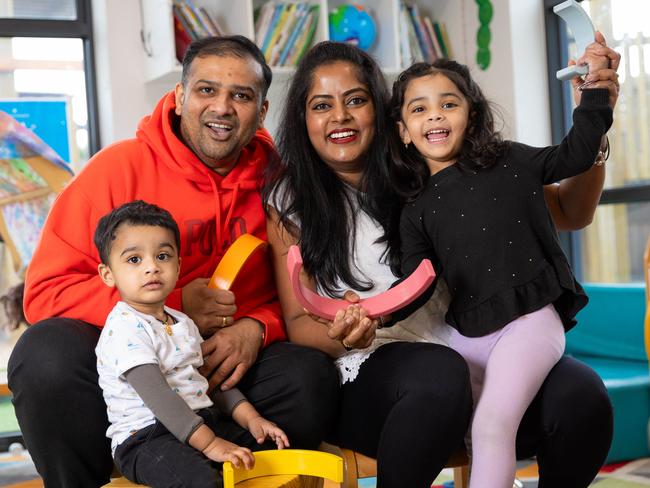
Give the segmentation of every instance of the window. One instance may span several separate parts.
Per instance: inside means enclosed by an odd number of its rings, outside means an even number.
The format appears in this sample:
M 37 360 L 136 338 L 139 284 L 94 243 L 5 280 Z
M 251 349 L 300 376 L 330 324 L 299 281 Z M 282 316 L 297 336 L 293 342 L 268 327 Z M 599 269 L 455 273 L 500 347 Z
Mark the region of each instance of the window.
M 0 109 L 8 112 L 38 135 L 77 171 L 99 147 L 94 72 L 90 0 L 0 0 Z M 12 442 L 20 440 L 18 428 L 10 398 L 2 387 L 6 382 L 6 364 L 17 335 L 0 328 L 0 451 L 5 451 Z M 21 277 L 6 271 L 14 269 L 12 264 L 2 260 L 8 255 L 5 244 L 0 241 L 3 247 L 0 256 L 3 271 L 0 275 L 0 295 L 4 295 L 8 288 L 18 282 Z M 44 126 L 51 126 L 53 119 L 64 127 L 63 132 L 59 129 L 50 141 L 41 132 Z M 51 108 L 55 105 L 62 108 L 61 117 L 54 119 Z M 10 194 L 3 202 L 4 208 L 8 208 L 7 199 L 15 196 Z M 46 107 L 39 115 L 34 107 Z M 59 148 L 60 139 L 66 139 Z M 4 319 L 3 310 L 0 317 Z
M 582 280 L 593 282 L 626 282 L 643 280 L 642 262 L 645 244 L 650 232 L 650 25 L 647 21 L 650 17 L 650 3 L 646 0 L 585 0 L 580 4 L 589 14 L 598 30 L 604 34 L 609 46 L 621 53 L 621 64 L 618 70 L 621 89 L 614 115 L 614 123 L 609 133 L 611 152 L 610 160 L 606 164 L 606 177 L 605 188 L 593 222 L 589 227 L 564 239 L 569 246 L 573 264 Z M 547 44 L 549 56 L 549 82 L 554 143 L 559 142 L 571 124 L 572 99 L 569 84 L 555 80 L 554 71 L 566 65 L 567 59 L 579 56 L 564 23 L 552 11 L 552 6 L 561 2 L 546 0 L 547 14 Z
M 14 106 L 6 100 L 21 100 L 20 108 L 13 108 L 13 116 L 35 132 L 77 171 L 99 149 L 92 41 L 90 2 L 83 0 L 0 0 L 0 96 L 0 109 L 9 112 L 8 107 Z M 51 139 L 39 132 L 38 122 L 30 125 L 30 110 L 46 110 L 53 106 L 64 107 L 60 122 L 67 127 L 67 138 L 55 137 L 62 132 L 47 132 Z M 44 102 L 58 102 L 51 105 Z

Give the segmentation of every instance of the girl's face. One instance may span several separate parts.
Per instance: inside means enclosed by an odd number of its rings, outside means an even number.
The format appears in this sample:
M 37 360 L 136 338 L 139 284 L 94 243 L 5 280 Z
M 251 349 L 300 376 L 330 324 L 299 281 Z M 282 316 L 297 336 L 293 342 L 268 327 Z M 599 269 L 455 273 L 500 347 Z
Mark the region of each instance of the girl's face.
M 416 148 L 425 159 L 432 174 L 437 172 L 455 163 L 461 151 L 469 121 L 469 103 L 454 83 L 444 75 L 439 73 L 432 73 L 412 80 L 408 83 L 401 112 L 402 121 L 398 122 L 402 141 L 406 144 L 413 143 Z
M 357 183 L 364 166 L 366 153 L 375 136 L 375 109 L 367 86 L 358 79 L 356 66 L 344 61 L 338 61 L 318 68 L 312 73 L 312 85 L 307 96 L 305 117 L 308 135 L 311 143 L 320 158 L 343 179 L 353 184 Z

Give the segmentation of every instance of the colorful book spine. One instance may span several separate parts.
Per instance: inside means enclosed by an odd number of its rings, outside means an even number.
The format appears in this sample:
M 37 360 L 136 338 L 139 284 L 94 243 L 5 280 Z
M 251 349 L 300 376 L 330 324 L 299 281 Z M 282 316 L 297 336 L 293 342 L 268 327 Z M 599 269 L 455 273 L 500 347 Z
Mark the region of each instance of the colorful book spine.
M 400 31 L 400 52 L 401 66 L 410 66 L 413 61 L 413 55 L 411 51 L 408 32 L 408 21 L 409 23 L 408 15 L 406 11 L 406 7 L 403 1 L 400 1 L 399 7 L 400 11 L 399 13 Z
M 273 36 L 275 28 L 278 22 L 284 8 L 284 4 L 278 2 L 275 6 L 273 15 L 271 19 L 270 25 L 265 37 L 263 44 L 261 48 L 262 52 L 265 53 L 269 47 L 269 45 Z
M 264 4 L 259 11 L 257 20 L 255 24 L 255 41 L 258 47 L 262 50 L 271 22 L 275 8 L 275 3 L 271 1 Z
M 443 58 L 444 56 L 443 52 L 439 44 L 430 18 L 426 17 L 424 20 L 427 31 L 437 58 L 438 59 Z
M 424 61 L 424 55 L 421 47 L 418 41 L 417 37 L 408 6 L 405 6 L 405 22 L 407 29 L 407 35 L 412 56 L 412 62 L 419 62 Z
M 300 5 L 300 8 L 296 21 L 289 37 L 286 42 L 278 61 L 278 66 L 285 66 L 286 61 L 290 51 L 303 28 L 309 12 L 309 8 L 308 4 L 304 3 Z
M 175 9 L 173 12 L 174 26 L 175 48 L 175 54 L 178 61 L 181 63 L 187 48 L 193 39 L 187 31 L 187 30 L 183 25 Z
M 311 44 L 317 27 L 320 10 L 319 5 L 311 5 L 309 10 L 308 19 L 305 24 L 303 33 L 296 42 L 296 48 L 294 53 L 290 57 L 290 59 L 287 64 L 293 66 L 297 65 L 309 48 Z
M 208 37 L 213 35 L 208 24 L 207 25 L 199 9 L 189 0 L 185 0 L 192 16 L 197 25 L 199 30 L 199 34 L 200 38 Z
M 187 19 L 179 3 L 175 2 L 172 8 L 174 18 L 178 21 L 182 28 L 192 41 L 198 39 L 198 38 Z
M 444 41 L 446 54 L 448 58 L 452 59 L 453 58 L 453 54 L 450 41 L 447 32 L 444 22 L 440 22 L 440 29 L 441 35 Z
M 211 17 L 205 8 L 199 6 L 199 11 L 202 17 L 204 22 L 208 27 L 210 31 L 213 36 L 224 36 L 224 31 L 218 24 L 215 19 Z
M 191 9 L 185 0 L 178 0 L 176 4 L 178 5 L 179 9 L 189 28 L 191 33 L 194 40 L 198 39 L 202 37 L 202 29 L 200 25 L 191 10 Z
M 282 25 L 278 27 L 278 35 L 272 48 L 268 60 L 271 66 L 277 65 L 282 51 L 293 28 L 299 6 L 299 4 L 292 3 L 287 6 Z
M 411 20 L 416 36 L 418 44 L 420 47 L 424 60 L 428 60 L 431 59 L 431 54 L 427 46 L 426 42 L 426 38 L 424 34 L 421 29 L 421 25 L 417 5 L 413 5 L 409 7 L 409 11 L 411 16 Z
M 438 22 L 434 22 L 433 25 L 434 31 L 439 44 L 443 54 L 443 57 L 448 58 L 450 57 L 449 52 L 444 39 L 441 28 L 440 24 Z
M 273 33 L 268 45 L 264 53 L 267 62 L 270 62 L 271 57 L 273 52 L 273 48 L 275 47 L 284 27 L 289 11 L 292 7 L 293 4 L 288 4 L 284 3 L 286 4 L 282 4 L 282 10 L 277 22 L 273 27 Z

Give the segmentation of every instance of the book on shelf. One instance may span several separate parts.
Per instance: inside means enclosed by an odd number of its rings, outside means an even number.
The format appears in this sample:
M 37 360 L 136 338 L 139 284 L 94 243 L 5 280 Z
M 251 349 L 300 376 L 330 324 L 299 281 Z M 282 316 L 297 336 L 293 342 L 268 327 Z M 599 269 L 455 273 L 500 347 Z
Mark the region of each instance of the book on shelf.
M 174 6 L 173 18 L 174 22 L 174 28 L 175 50 L 176 59 L 180 62 L 182 62 L 182 60 L 189 44 L 193 41 L 193 39 L 188 32 L 187 28 L 183 24 L 176 12 L 176 7 Z
M 263 49 L 266 38 L 275 10 L 275 3 L 272 1 L 267 2 L 260 8 L 255 11 L 255 42 L 260 49 Z
M 403 30 L 400 37 L 405 38 L 408 45 L 408 52 L 402 51 L 402 62 L 404 66 L 408 66 L 416 62 L 424 61 L 425 57 L 418 40 L 412 20 L 411 14 L 407 6 L 402 1 L 400 6 L 401 20 L 401 26 Z
M 174 4 L 172 8 L 173 15 L 175 27 L 174 28 L 184 33 L 184 37 L 188 37 L 191 41 L 198 39 L 195 34 L 184 15 L 183 15 L 179 6 Z
M 438 23 L 442 38 L 444 42 L 445 48 L 445 54 L 447 58 L 453 58 L 453 54 L 450 41 L 447 32 L 445 24 L 443 22 L 439 22 L 441 23 Z
M 433 25 L 434 31 L 444 57 L 446 58 L 450 58 L 449 49 L 447 45 L 448 41 L 445 39 L 446 35 L 443 35 L 443 30 L 442 24 L 434 21 Z
M 415 62 L 422 61 L 432 62 L 440 58 L 451 58 L 450 44 L 444 24 L 432 21 L 430 17 L 422 14 L 417 4 L 404 1 L 400 1 L 400 53 L 403 66 L 407 66 Z
M 303 32 L 304 26 L 309 14 L 309 6 L 306 4 L 302 4 L 293 28 L 283 48 L 277 64 L 284 67 L 291 50 L 301 32 Z
M 288 36 L 291 34 L 298 10 L 302 4 L 290 3 L 284 11 L 283 15 L 277 28 L 276 27 L 277 37 L 272 39 L 270 49 L 267 58 L 268 63 L 271 65 L 277 65 L 283 48 L 286 43 Z
M 174 3 L 178 8 L 179 15 L 181 16 L 188 28 L 191 36 L 194 40 L 199 39 L 203 36 L 203 32 L 201 27 L 191 9 L 185 0 L 174 0 Z
M 433 42 L 432 37 L 427 26 L 427 20 L 430 24 L 430 19 L 427 17 L 419 17 L 420 24 L 420 28 L 426 44 L 428 53 L 428 58 L 430 61 L 434 61 L 440 57 Z
M 199 17 L 202 24 L 205 28 L 210 34 L 212 36 L 222 36 L 223 32 L 216 23 L 209 15 L 205 8 L 199 6 L 198 13 Z
M 192 39 L 195 40 L 206 37 L 223 35 L 224 31 L 219 26 L 215 19 L 210 16 L 205 8 L 196 6 L 191 0 L 173 0 L 173 13 L 178 19 L 183 28 Z
M 422 23 L 421 25 L 419 10 L 416 4 L 415 4 L 408 7 L 412 23 L 417 39 L 419 45 L 424 59 L 428 61 L 433 61 L 432 56 L 432 50 L 428 45 L 426 37 L 422 29 Z
M 263 53 L 266 51 L 270 43 L 282 12 L 284 9 L 284 4 L 280 2 L 277 3 L 273 2 L 269 2 L 269 5 L 273 7 L 273 12 L 270 17 L 269 24 L 260 47 Z
M 403 2 L 400 2 L 399 7 L 399 12 L 400 52 L 401 66 L 410 66 L 414 61 L 414 53 L 412 52 L 410 38 L 408 28 L 408 20 L 406 12 L 406 8 Z
M 272 1 L 264 4 L 256 11 L 255 30 L 255 41 L 263 53 L 270 66 L 290 66 L 295 65 L 310 44 L 316 28 L 319 11 L 319 5 L 311 5 L 307 2 L 276 2 Z
M 290 53 L 285 66 L 296 66 L 300 60 L 308 50 L 312 42 L 317 27 L 320 7 L 317 5 L 313 5 L 311 6 L 301 33 L 298 37 Z
M 445 57 L 437 38 L 434 29 L 433 24 L 429 17 L 425 17 L 424 22 L 430 39 L 437 58 L 443 58 Z

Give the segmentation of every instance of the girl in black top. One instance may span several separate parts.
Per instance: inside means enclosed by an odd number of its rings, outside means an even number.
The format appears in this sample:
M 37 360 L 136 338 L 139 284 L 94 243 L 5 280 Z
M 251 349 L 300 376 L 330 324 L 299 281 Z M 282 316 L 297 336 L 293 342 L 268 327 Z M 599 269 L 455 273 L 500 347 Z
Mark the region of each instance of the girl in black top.
M 574 113 L 574 126 L 561 144 L 540 149 L 501 139 L 495 130 L 490 105 L 464 65 L 448 60 L 439 60 L 431 64 L 421 62 L 404 71 L 394 84 L 392 106 L 403 145 L 396 153 L 395 169 L 400 181 L 410 182 L 402 191 L 413 198 L 403 209 L 400 226 L 403 275 L 409 275 L 425 257 L 431 260 L 439 275 L 443 276 L 453 297 L 445 319 L 454 329 L 449 345 L 463 355 L 470 367 L 474 397 L 477 404 L 472 425 L 473 466 L 470 487 L 511 488 L 515 469 L 515 439 L 521 418 L 549 372 L 564 351 L 564 332 L 575 324 L 574 316 L 588 302 L 585 294 L 573 276 L 544 201 L 542 186 L 589 170 L 597 156 L 603 137 L 613 121 L 608 89 L 585 89 Z

